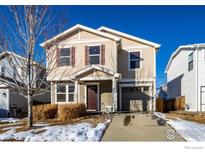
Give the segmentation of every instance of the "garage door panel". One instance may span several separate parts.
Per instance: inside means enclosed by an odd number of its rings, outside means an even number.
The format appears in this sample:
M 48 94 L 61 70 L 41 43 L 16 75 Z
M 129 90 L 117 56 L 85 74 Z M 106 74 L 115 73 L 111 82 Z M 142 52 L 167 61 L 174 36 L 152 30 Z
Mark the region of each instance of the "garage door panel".
M 148 105 L 150 97 L 147 92 L 143 92 L 139 91 L 136 90 L 135 87 L 123 87 L 122 90 L 122 96 L 121 94 L 122 100 L 121 98 L 122 102 L 122 110 L 125 111 L 147 111 L 148 109 Z M 134 90 L 132 89 L 134 88 Z

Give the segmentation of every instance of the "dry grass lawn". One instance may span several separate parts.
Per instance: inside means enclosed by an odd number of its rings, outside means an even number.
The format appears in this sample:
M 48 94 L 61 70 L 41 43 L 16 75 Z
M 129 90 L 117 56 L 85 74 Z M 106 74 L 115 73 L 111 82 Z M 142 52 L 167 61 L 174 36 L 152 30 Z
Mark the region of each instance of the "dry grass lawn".
M 205 112 L 195 112 L 179 111 L 175 111 L 171 112 L 167 114 L 167 118 L 179 118 L 185 120 L 192 121 L 200 123 L 205 124 Z
M 66 122 L 56 119 L 53 119 L 45 120 L 42 122 L 49 124 L 49 126 L 60 125 L 74 124 L 81 123 L 90 123 L 94 125 L 92 126 L 95 126 L 99 123 L 104 123 L 106 120 L 108 118 L 106 114 L 101 114 L 97 115 L 86 115 L 86 116 L 74 119 L 71 120 Z M 17 123 L 0 125 L 0 134 L 1 134 L 7 131 L 8 130 L 3 130 L 6 128 L 10 128 L 20 126 L 19 128 L 16 128 L 16 132 L 26 131 L 30 129 L 27 128 L 27 124 L 25 120 L 24 120 L 22 121 L 20 122 L 22 123 Z M 31 129 L 43 128 L 45 126 L 36 126 L 32 128 Z M 37 133 L 37 134 L 45 131 L 46 130 L 42 130 L 38 132 Z M 14 141 L 16 140 L 11 140 Z

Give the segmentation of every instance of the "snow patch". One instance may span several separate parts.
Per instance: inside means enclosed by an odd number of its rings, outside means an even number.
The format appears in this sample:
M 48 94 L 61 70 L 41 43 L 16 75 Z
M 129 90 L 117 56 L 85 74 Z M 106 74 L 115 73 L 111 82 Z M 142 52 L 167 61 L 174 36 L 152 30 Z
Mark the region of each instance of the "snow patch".
M 6 140 L 10 139 L 23 140 L 27 142 L 35 142 L 54 141 L 72 141 L 76 142 L 87 141 L 100 141 L 108 123 L 112 122 L 108 120 L 104 123 L 98 123 L 96 127 L 93 127 L 93 125 L 89 123 L 81 123 L 73 125 L 66 125 L 46 126 L 38 129 L 34 129 L 26 131 L 18 132 L 16 134 L 15 129 L 17 128 L 12 128 L 8 131 L 2 134 L 0 134 L 0 140 Z M 43 132 L 38 133 L 39 131 Z M 44 131 L 41 130 L 46 130 Z
M 205 124 L 201 124 L 196 122 L 189 121 L 180 119 L 181 118 L 176 118 L 176 120 L 171 120 L 166 118 L 166 114 L 158 112 L 155 112 L 154 115 L 167 121 L 167 122 L 171 127 L 175 129 L 177 133 L 181 135 L 185 140 L 190 141 L 205 141 Z
M 5 122 L 11 123 L 15 123 L 19 121 L 20 121 L 20 119 L 14 118 L 0 118 L 0 122 L 4 123 Z
M 38 127 L 49 126 L 51 124 L 43 123 L 36 123 L 34 124 L 33 125 L 33 126 Z

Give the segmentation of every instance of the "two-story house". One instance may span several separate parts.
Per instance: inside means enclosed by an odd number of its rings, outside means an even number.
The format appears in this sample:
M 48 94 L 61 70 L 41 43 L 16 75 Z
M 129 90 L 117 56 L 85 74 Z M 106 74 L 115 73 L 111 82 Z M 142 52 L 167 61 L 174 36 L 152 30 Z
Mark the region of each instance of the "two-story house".
M 26 90 L 24 84 L 28 84 L 28 77 L 26 69 L 27 63 L 27 59 L 13 52 L 5 51 L 4 51 L 0 53 L 0 117 L 7 117 L 11 116 L 14 117 L 27 113 L 27 99 L 19 93 L 22 91 Z M 44 94 L 40 95 L 33 98 L 34 101 L 43 102 L 49 102 L 51 96 L 46 93 Z M 44 78 L 39 75 L 38 79 L 32 84 L 36 84 L 34 86 L 40 82 Z M 32 73 L 32 77 L 36 79 L 35 75 L 37 75 L 37 73 Z M 35 61 L 34 67 L 33 69 L 37 68 L 36 65 L 38 65 Z M 41 73 L 44 74 L 45 70 L 45 68 L 44 68 Z
M 86 104 L 87 110 L 94 111 L 104 111 L 108 110 L 117 111 L 147 111 L 155 109 L 156 81 L 156 54 L 160 46 L 160 45 L 140 38 L 117 31 L 109 28 L 102 27 L 97 30 L 78 24 L 41 44 L 41 46 L 47 51 L 47 69 L 51 70 L 46 79 L 51 82 L 51 103 L 63 103 L 82 102 Z
M 167 75 L 167 98 L 173 98 L 181 96 L 185 96 L 185 101 L 187 108 L 191 111 L 205 111 L 205 44 L 194 44 L 192 45 L 187 45 L 179 46 L 176 51 L 172 54 L 167 65 L 165 72 Z

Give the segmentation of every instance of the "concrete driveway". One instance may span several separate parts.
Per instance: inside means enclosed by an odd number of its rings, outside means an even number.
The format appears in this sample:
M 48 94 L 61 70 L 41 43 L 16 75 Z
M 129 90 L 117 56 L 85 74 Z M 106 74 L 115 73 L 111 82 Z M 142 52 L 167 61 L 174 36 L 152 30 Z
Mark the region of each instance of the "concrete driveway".
M 159 118 L 154 117 L 149 113 L 144 114 L 142 113 L 133 113 L 131 114 L 114 114 L 113 117 L 112 121 L 108 127 L 102 139 L 102 141 L 185 141 L 182 137 L 178 135 L 173 139 L 168 139 L 167 136 L 167 130 L 171 129 L 172 128 L 163 121 L 158 119 Z

